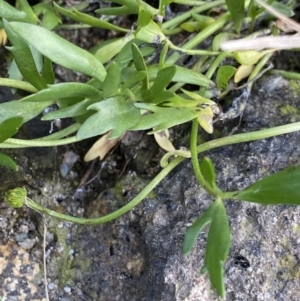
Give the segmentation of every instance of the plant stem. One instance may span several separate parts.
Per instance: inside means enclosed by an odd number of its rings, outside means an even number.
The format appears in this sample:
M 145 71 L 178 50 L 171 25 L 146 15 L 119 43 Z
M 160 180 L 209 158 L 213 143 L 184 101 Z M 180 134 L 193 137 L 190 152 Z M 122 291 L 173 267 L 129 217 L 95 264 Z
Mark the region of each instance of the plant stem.
M 211 189 L 210 188 L 205 179 L 200 169 L 197 147 L 198 129 L 198 123 L 197 119 L 194 119 L 192 123 L 192 127 L 190 144 L 191 158 L 193 168 L 195 176 L 200 185 L 211 195 L 215 195 L 215 192 Z
M 225 3 L 225 0 L 216 0 L 218 1 L 213 1 L 209 3 L 204 4 L 199 7 L 192 9 L 189 11 L 185 13 L 183 13 L 176 17 L 162 24 L 162 29 L 167 29 L 178 26 L 179 25 L 187 19 L 191 17 L 193 13 L 194 14 L 200 13 L 202 12 L 210 9 L 223 4 Z
M 267 73 L 274 75 L 279 75 L 285 78 L 295 80 L 300 80 L 300 74 L 295 72 L 291 72 L 282 70 L 278 70 L 274 69 L 270 71 Z
M 4 143 L 0 143 L 0 148 L 10 148 L 31 147 L 42 147 L 57 146 L 64 145 L 77 142 L 82 140 L 83 139 L 78 139 L 75 135 L 71 137 L 57 140 L 45 141 L 47 140 L 26 140 L 10 138 L 6 140 L 5 141 Z
M 78 123 L 76 123 L 64 129 L 50 135 L 43 137 L 30 140 L 33 141 L 48 141 L 60 139 L 69 135 L 75 132 L 79 129 L 81 125 Z
M 275 127 L 242 134 L 238 134 L 217 139 L 207 142 L 202 144 L 197 147 L 197 152 L 199 153 L 223 146 L 234 144 L 247 142 L 264 139 L 293 132 L 300 131 L 300 122 L 296 122 L 285 125 Z
M 25 204 L 30 208 L 46 214 L 56 218 L 75 223 L 86 225 L 95 225 L 105 223 L 115 219 L 119 217 L 132 209 L 140 203 L 166 176 L 166 175 L 186 158 L 179 157 L 174 160 L 153 179 L 139 194 L 128 203 L 124 206 L 117 210 L 109 214 L 102 217 L 96 218 L 82 218 L 74 217 L 59 213 L 44 207 L 36 203 L 30 199 L 26 198 Z
M 181 47 L 183 49 L 191 49 L 195 47 L 218 30 L 223 27 L 226 22 L 230 19 L 230 15 L 228 11 L 227 13 L 225 13 L 217 20 L 209 26 L 207 27 L 198 34 L 193 38 Z M 181 57 L 181 53 L 174 53 L 166 60 L 166 64 L 175 64 L 177 60 Z

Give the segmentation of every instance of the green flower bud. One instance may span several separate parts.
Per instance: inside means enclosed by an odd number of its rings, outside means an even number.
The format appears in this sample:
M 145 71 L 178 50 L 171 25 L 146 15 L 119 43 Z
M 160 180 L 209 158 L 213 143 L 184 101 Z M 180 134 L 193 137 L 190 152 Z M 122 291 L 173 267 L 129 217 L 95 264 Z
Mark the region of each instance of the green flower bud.
M 25 188 L 24 187 L 20 187 L 18 188 L 12 189 L 5 193 L 5 201 L 10 204 L 13 208 L 18 208 L 22 207 L 26 198 L 27 194 L 27 192 Z

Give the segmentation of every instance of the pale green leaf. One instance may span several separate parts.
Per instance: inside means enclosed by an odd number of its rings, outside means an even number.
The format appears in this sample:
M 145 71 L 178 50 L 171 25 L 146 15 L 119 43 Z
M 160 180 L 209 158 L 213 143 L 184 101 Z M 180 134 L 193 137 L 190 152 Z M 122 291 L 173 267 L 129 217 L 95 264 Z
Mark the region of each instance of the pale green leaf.
M 191 225 L 193 226 L 188 227 L 186 231 L 184 240 L 183 245 L 183 249 L 182 251 L 183 255 L 187 255 L 189 253 L 196 242 L 198 237 L 200 233 L 206 225 L 208 225 L 212 220 L 214 211 L 216 206 L 215 202 L 210 205 L 210 207 Z
M 49 85 L 48 88 L 28 96 L 21 99 L 21 102 L 40 102 L 59 99 L 66 98 L 82 97 L 85 98 L 101 98 L 102 94 L 100 91 L 89 85 L 81 83 L 75 83 L 69 82 L 71 83 L 61 83 L 53 85 Z
M 17 101 L 8 101 L 10 102 L 1 103 L 0 106 L 0 123 L 1 123 L 7 119 L 14 117 L 22 117 L 23 119 L 23 123 L 27 122 L 28 121 L 40 114 L 44 109 L 52 104 L 52 101 L 44 102 L 27 102 L 25 103 Z
M 223 266 L 226 260 L 230 247 L 231 242 L 230 235 L 230 229 L 225 207 L 221 199 L 217 199 L 214 203 L 213 217 L 210 225 L 205 253 L 205 266 L 209 274 L 210 280 L 212 285 L 216 290 L 219 296 L 225 299 L 224 273 L 224 269 Z
M 300 166 L 293 166 L 282 171 L 278 172 L 260 180 L 252 185 L 241 191 L 233 195 L 233 198 L 267 205 L 268 204 L 293 204 L 300 205 Z
M 105 79 L 106 71 L 102 64 L 90 53 L 71 43 L 52 32 L 39 26 L 20 22 L 9 22 L 8 26 L 19 35 L 28 43 L 37 49 L 41 53 L 52 61 L 66 68 L 77 71 L 95 78 L 102 82 Z
M 94 114 L 86 120 L 80 128 L 76 136 L 81 139 L 96 136 L 107 133 L 109 131 L 111 131 L 110 139 L 117 138 L 121 136 L 124 132 L 133 127 L 137 124 L 140 118 L 140 112 L 132 103 L 127 101 L 124 97 L 120 96 L 116 96 L 102 101 L 92 105 L 87 109 L 92 110 L 97 110 L 98 112 Z
M 198 113 L 196 108 L 185 108 L 163 107 L 159 107 L 155 105 L 143 103 L 136 103 L 135 106 L 141 109 L 150 111 L 153 114 L 148 114 L 141 116 L 140 120 L 135 126 L 130 129 L 135 130 L 143 130 L 155 128 L 154 130 L 155 132 L 167 129 L 173 126 L 184 123 L 193 119 L 197 117 Z M 172 116 L 172 118 L 169 117 Z

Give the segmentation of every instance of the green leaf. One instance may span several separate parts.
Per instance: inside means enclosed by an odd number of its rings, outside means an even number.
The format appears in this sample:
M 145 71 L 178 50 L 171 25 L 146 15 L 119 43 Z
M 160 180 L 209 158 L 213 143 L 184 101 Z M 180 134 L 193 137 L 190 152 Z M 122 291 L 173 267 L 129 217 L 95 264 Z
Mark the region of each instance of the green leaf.
M 52 61 L 46 57 L 44 57 L 43 73 L 42 75 L 47 84 L 50 84 L 48 85 L 54 84 L 55 80 L 55 75 L 53 70 Z
M 9 118 L 0 123 L 0 143 L 11 137 L 15 134 L 17 133 L 23 122 L 23 118 L 21 117 L 13 117 Z
M 19 70 L 25 79 L 35 87 L 39 90 L 46 88 L 47 84 L 45 80 L 41 77 L 39 71 L 37 70 L 36 63 L 34 59 L 33 54 L 30 48 L 23 38 L 22 38 L 9 27 L 7 22 L 4 19 L 4 27 L 12 46 L 6 48 L 13 54 L 13 55 Z
M 291 17 L 295 15 L 294 11 L 291 9 L 286 5 L 282 3 L 274 1 L 276 2 L 272 3 L 272 7 L 276 9 L 279 12 L 284 15 L 288 17 Z
M 10 102 L 1 103 L 0 106 L 0 123 L 10 118 L 18 116 L 19 117 L 23 117 L 23 123 L 27 122 L 28 121 L 40 114 L 44 109 L 52 104 L 52 101 L 44 102 L 30 102 L 24 103 L 17 101 L 8 101 Z
M 242 27 L 242 23 L 244 18 L 245 0 L 226 0 L 226 4 L 230 13 L 235 29 L 237 33 L 240 33 L 241 27 Z
M 138 39 L 148 43 L 162 44 L 162 43 L 167 40 L 161 29 L 152 19 L 152 14 L 148 11 L 140 8 L 139 12 L 138 21 L 137 20 L 138 25 L 137 29 L 135 32 L 135 37 Z
M 123 15 L 134 14 L 138 14 L 139 8 L 140 7 L 145 9 L 151 13 L 153 15 L 157 14 L 157 10 L 146 3 L 144 1 L 140 0 L 138 2 L 135 0 L 110 0 L 108 1 L 122 5 L 120 6 L 113 6 L 105 8 L 102 8 L 95 11 L 97 13 L 107 15 Z
M 122 86 L 122 91 L 123 91 L 128 88 L 132 87 L 139 82 L 143 81 L 147 74 L 145 71 L 139 71 L 127 77 L 123 85 Z
M 103 65 L 90 53 L 85 50 L 78 47 L 50 31 L 39 26 L 20 22 L 9 22 L 8 26 L 19 35 L 27 42 L 52 61 L 66 68 L 77 71 L 95 78 L 102 82 L 105 79 L 106 71 Z
M 216 203 L 215 202 L 210 205 L 210 206 L 205 212 L 205 213 L 200 216 L 192 225 L 192 226 L 188 227 L 185 236 L 183 244 L 183 248 L 182 253 L 183 255 L 187 255 L 189 253 L 196 242 L 198 237 L 200 233 L 207 224 L 211 223 L 216 205 Z
M 176 69 L 176 71 L 173 78 L 172 79 L 173 82 L 185 83 L 210 88 L 214 88 L 215 84 L 209 79 L 204 75 L 193 70 L 179 66 L 174 66 Z M 149 78 L 150 82 L 156 79 L 158 71 L 159 71 L 159 66 L 157 65 L 152 65 L 152 66 L 148 68 Z M 166 68 L 169 65 L 165 65 Z
M 246 201 L 268 205 L 269 204 L 293 204 L 300 205 L 300 166 L 294 166 L 281 171 L 260 180 L 252 185 L 241 191 L 233 195 L 233 198 Z
M 119 66 L 117 63 L 113 62 L 109 65 L 109 66 L 107 70 L 107 75 L 104 81 L 102 89 L 103 94 L 103 98 L 107 98 L 115 95 L 119 92 L 118 91 L 120 84 L 121 71 Z
M 216 81 L 218 89 L 226 89 L 228 85 L 228 82 L 235 73 L 236 72 L 236 68 L 232 66 L 226 65 L 228 66 L 223 66 L 219 67 L 217 72 Z
M 81 83 L 60 83 L 53 85 L 49 85 L 48 88 L 23 98 L 19 101 L 24 102 L 41 102 L 58 99 L 74 97 L 93 98 L 101 98 L 102 94 L 100 91 L 89 85 Z
M 117 138 L 119 137 L 126 131 L 137 124 L 140 118 L 140 111 L 131 103 L 126 101 L 124 97 L 120 96 L 116 96 L 102 101 L 92 105 L 87 109 L 92 110 L 97 110 L 98 112 L 94 114 L 86 120 L 80 128 L 76 136 L 81 139 L 87 138 L 103 134 L 111 131 L 110 139 Z
M 129 30 L 120 27 L 112 24 L 106 21 L 96 18 L 84 13 L 79 12 L 79 11 L 74 8 L 71 11 L 63 8 L 54 2 L 54 6 L 60 14 L 69 17 L 69 18 L 78 22 L 82 22 L 83 24 L 87 24 L 92 26 L 93 27 L 105 29 L 109 30 L 113 30 L 127 33 Z
M 0 0 L 0 18 L 2 18 L 11 21 L 22 21 L 37 24 L 38 20 L 37 16 L 33 13 L 27 1 L 22 1 L 21 3 L 21 7 L 22 11 L 20 11 L 16 9 L 5 1 L 4 0 Z
M 138 47 L 140 52 L 142 55 L 144 57 L 152 55 L 156 49 L 156 48 L 150 45 L 145 45 L 144 42 L 134 38 L 130 40 L 126 39 L 126 43 L 117 55 L 114 60 L 115 62 L 119 64 L 120 68 L 122 69 L 128 65 L 133 59 L 132 46 L 133 42 L 136 46 L 140 46 L 142 43 L 144 47 Z M 132 36 L 129 37 L 133 37 L 133 34 Z
M 157 74 L 157 76 L 153 84 L 150 89 L 146 91 L 143 95 L 143 101 L 146 102 L 158 104 L 163 102 L 166 101 L 174 96 L 175 96 L 175 92 L 167 91 L 166 88 L 170 83 L 175 74 L 176 70 L 176 66 L 170 66 L 160 70 Z
M 216 177 L 213 163 L 209 157 L 205 157 L 201 160 L 200 165 L 200 169 L 206 181 L 209 185 L 212 188 L 216 187 L 216 182 L 215 184 Z
M 100 62 L 104 64 L 110 60 L 119 53 L 124 46 L 129 41 L 135 37 L 131 35 L 127 37 L 117 38 L 111 39 L 106 41 L 102 41 L 90 49 L 90 52 L 95 55 L 95 56 Z
M 197 117 L 198 114 L 197 109 L 191 108 L 184 108 L 164 107 L 160 107 L 155 105 L 143 103 L 135 103 L 135 107 L 145 110 L 147 110 L 154 113 L 141 116 L 140 120 L 135 126 L 130 129 L 133 130 L 144 130 L 148 129 L 155 128 L 154 131 L 150 132 L 149 134 L 170 128 L 170 127 L 187 122 Z M 172 116 L 172 118 L 169 117 Z
M 224 272 L 223 265 L 226 260 L 230 247 L 231 242 L 229 224 L 225 208 L 223 203 L 221 199 L 217 199 L 214 203 L 213 217 L 210 225 L 207 242 L 205 254 L 205 266 L 209 274 L 210 280 L 212 285 L 216 290 L 219 296 L 225 299 Z
M 220 33 L 214 37 L 212 45 L 212 51 L 220 51 L 220 47 L 221 43 L 226 41 L 229 40 L 237 38 L 238 36 L 237 34 L 229 33 Z
M 143 84 L 143 89 L 145 90 L 149 89 L 149 83 L 148 72 L 147 67 L 142 54 L 137 45 L 133 43 L 132 42 L 131 48 L 132 50 L 133 62 L 137 71 L 145 71 L 146 73 L 146 77 L 142 80 Z
M 94 103 L 100 100 L 98 99 L 100 98 L 86 98 L 86 99 L 78 101 L 78 103 L 73 104 L 73 105 L 65 107 L 59 110 L 53 111 L 49 113 L 42 117 L 42 120 L 52 120 L 62 118 L 76 117 L 81 116 L 87 113 L 88 113 L 87 108 Z
M 265 55 L 272 52 L 276 51 L 276 49 L 268 49 L 270 50 L 258 51 L 251 50 L 243 51 L 239 51 L 233 52 L 233 55 L 236 60 L 242 65 L 251 66 L 249 65 L 254 65 Z
M 43 3 L 39 3 L 33 7 L 33 10 L 36 15 L 42 15 L 42 23 L 43 27 L 48 28 L 46 29 L 53 30 L 59 24 L 62 22 L 60 17 L 50 5 Z
M 0 165 L 1 165 L 10 169 L 16 171 L 18 170 L 18 166 L 17 165 L 10 157 L 2 153 L 0 153 Z

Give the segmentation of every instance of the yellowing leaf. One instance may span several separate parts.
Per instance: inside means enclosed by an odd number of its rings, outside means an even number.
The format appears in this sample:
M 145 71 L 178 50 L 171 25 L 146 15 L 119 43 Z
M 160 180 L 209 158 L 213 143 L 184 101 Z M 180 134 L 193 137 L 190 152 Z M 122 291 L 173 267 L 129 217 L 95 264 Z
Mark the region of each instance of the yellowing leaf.
M 274 49 L 269 49 L 271 50 L 257 51 L 250 50 L 248 51 L 241 51 L 233 52 L 234 57 L 240 64 L 249 66 L 250 65 L 254 65 L 265 55 L 272 52 L 277 51 Z
M 214 114 L 212 108 L 209 106 L 206 107 L 206 108 L 202 110 L 197 118 L 197 120 L 200 125 L 204 130 L 210 134 L 214 133 L 213 132 L 213 118 Z
M 168 152 L 176 151 L 175 150 L 175 148 L 172 143 L 169 139 L 170 135 L 169 134 L 169 130 L 167 129 L 165 130 L 164 130 L 157 132 L 154 133 L 154 137 L 158 145 L 164 150 Z
M 6 33 L 4 29 L 0 29 L 0 46 L 5 45 L 7 41 L 7 37 Z
M 234 83 L 238 83 L 243 79 L 249 76 L 254 68 L 254 66 L 253 65 L 249 66 L 244 65 L 240 65 L 237 70 L 234 76 Z

